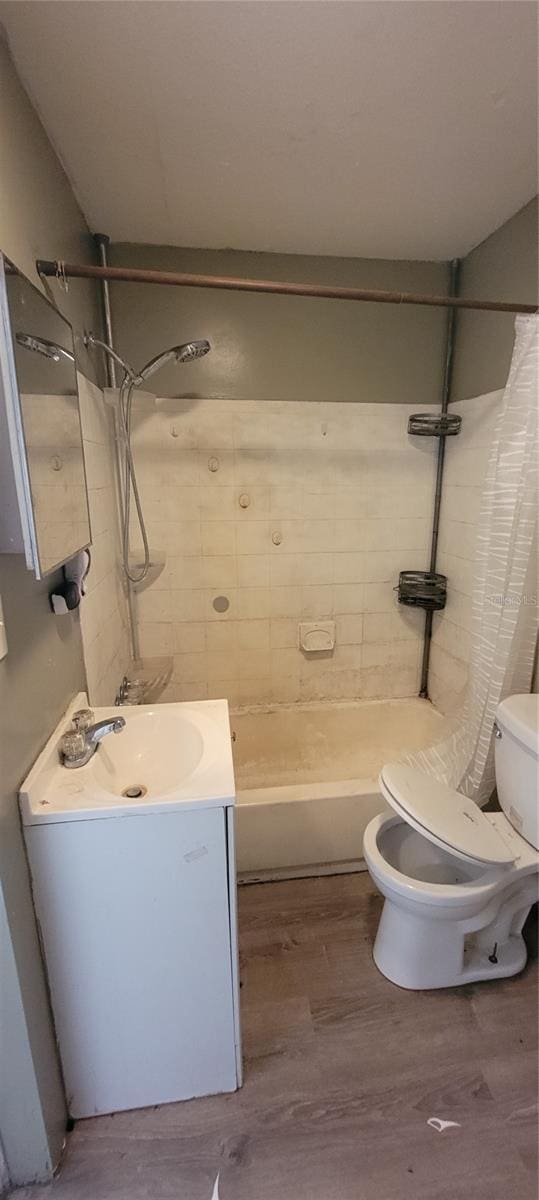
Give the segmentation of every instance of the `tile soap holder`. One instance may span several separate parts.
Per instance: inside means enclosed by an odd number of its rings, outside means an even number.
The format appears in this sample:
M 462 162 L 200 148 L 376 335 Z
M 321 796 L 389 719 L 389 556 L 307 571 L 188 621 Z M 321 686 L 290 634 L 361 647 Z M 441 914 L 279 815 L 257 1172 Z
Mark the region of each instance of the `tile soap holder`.
M 300 622 L 298 627 L 299 633 L 299 646 L 306 654 L 310 653 L 329 652 L 334 650 L 335 646 L 335 622 L 331 620 L 320 622 Z

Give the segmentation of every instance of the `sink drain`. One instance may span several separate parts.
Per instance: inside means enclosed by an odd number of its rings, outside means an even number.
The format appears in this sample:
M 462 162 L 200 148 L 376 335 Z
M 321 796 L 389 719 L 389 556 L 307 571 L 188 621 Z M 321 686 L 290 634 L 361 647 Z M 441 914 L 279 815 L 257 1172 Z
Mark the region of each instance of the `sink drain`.
M 132 785 L 122 790 L 122 796 L 128 798 L 134 799 L 143 797 L 147 793 L 147 788 L 142 785 Z

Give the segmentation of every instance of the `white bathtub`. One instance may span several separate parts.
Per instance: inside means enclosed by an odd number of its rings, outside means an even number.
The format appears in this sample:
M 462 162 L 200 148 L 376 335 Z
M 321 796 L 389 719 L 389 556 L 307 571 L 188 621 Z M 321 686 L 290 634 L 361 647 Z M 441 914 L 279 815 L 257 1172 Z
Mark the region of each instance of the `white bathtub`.
M 381 765 L 411 751 L 423 748 L 442 738 L 448 723 L 427 700 L 414 699 L 278 706 L 232 710 L 231 718 L 237 791 L 236 830 L 238 871 L 241 882 L 365 869 L 362 851 L 364 829 L 372 817 L 387 808 L 376 786 Z

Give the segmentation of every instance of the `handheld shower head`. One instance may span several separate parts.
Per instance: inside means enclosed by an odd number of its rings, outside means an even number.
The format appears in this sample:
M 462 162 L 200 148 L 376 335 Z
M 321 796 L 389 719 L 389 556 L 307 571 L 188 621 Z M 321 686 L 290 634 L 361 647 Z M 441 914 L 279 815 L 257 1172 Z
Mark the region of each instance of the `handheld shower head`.
M 211 349 L 210 343 L 205 339 L 189 342 L 169 349 L 159 354 L 144 366 L 137 377 L 137 381 L 144 382 L 160 368 L 172 360 L 178 363 L 188 362 L 204 356 Z
M 50 340 L 22 332 L 15 333 L 15 339 L 18 344 L 30 351 L 40 354 L 58 363 L 64 358 L 72 363 L 75 363 L 74 355 L 69 351 Z
M 196 340 L 174 348 L 174 353 L 176 358 L 176 362 L 185 362 L 200 358 L 207 354 L 211 348 L 209 341 L 203 339 L 201 340 Z

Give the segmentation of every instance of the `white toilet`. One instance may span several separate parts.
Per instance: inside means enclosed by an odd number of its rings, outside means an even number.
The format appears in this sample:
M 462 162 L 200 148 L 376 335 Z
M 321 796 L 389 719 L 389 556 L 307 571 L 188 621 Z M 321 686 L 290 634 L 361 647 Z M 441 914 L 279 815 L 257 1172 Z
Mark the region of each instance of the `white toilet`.
M 370 821 L 364 836 L 364 854 L 370 874 L 385 899 L 373 953 L 378 969 L 393 982 L 407 989 L 431 989 L 517 974 L 526 963 L 526 948 L 521 930 L 532 904 L 538 897 L 539 855 L 539 696 L 523 695 L 506 698 L 497 709 L 495 756 L 497 790 L 502 812 L 483 812 L 474 802 L 418 770 L 399 763 L 383 766 L 379 781 L 382 794 L 397 815 L 383 814 Z

